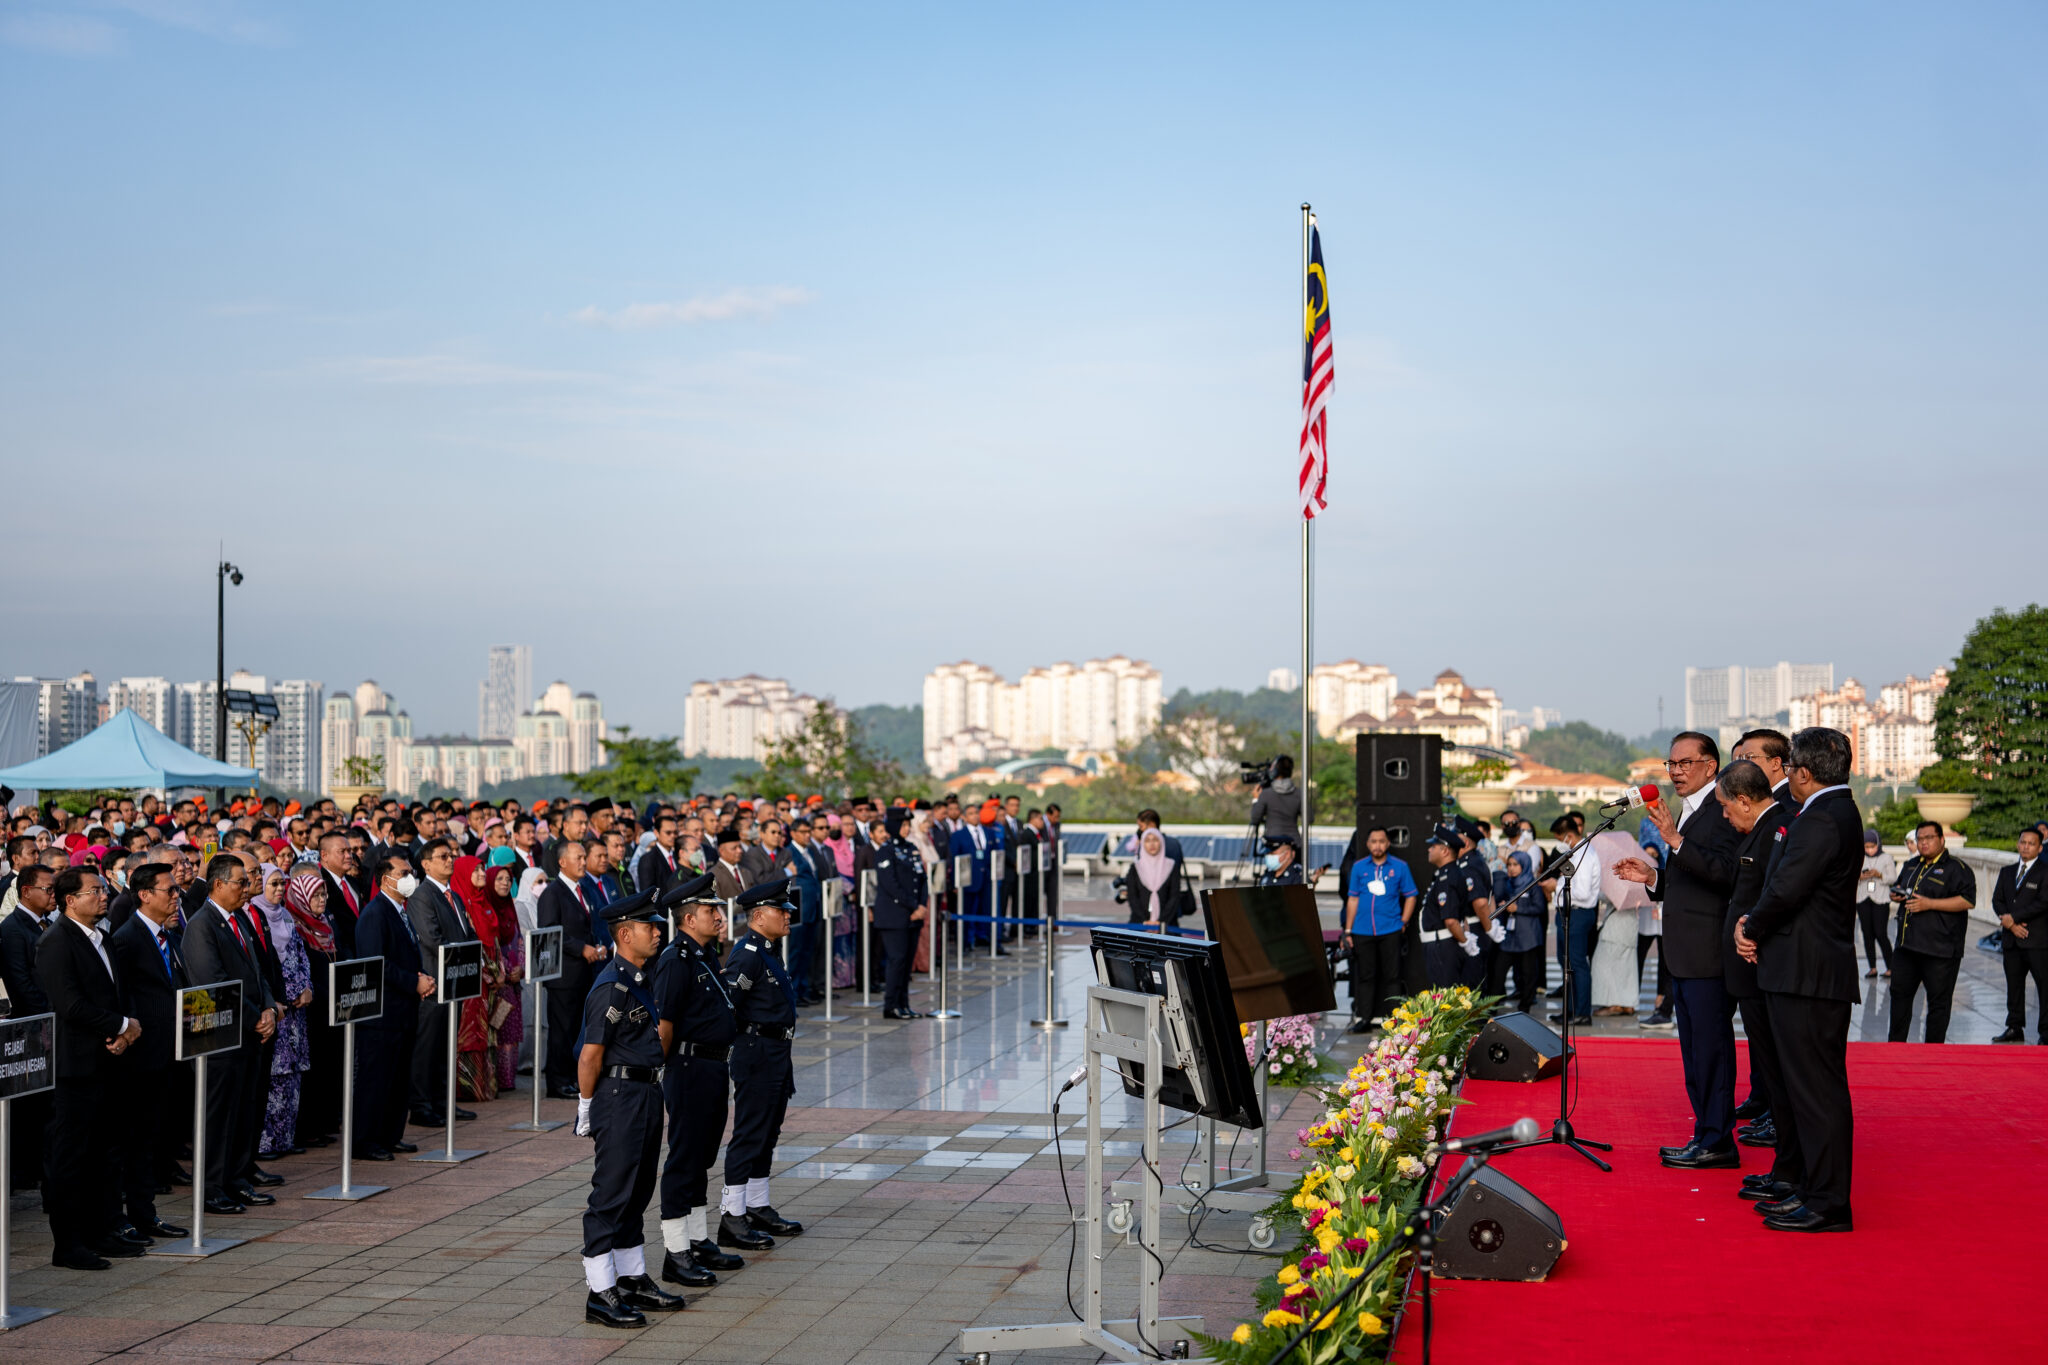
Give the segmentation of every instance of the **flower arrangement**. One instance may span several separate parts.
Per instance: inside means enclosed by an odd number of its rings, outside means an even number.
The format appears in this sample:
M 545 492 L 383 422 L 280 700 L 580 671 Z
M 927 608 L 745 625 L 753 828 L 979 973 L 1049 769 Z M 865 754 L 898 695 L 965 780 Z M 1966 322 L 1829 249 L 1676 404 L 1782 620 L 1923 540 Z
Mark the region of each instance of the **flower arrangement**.
M 1382 1246 L 1399 1237 L 1405 1221 L 1423 1202 L 1427 1147 L 1440 1136 L 1451 1109 L 1462 1102 L 1453 1093 L 1469 1044 L 1483 1024 L 1489 999 L 1465 987 L 1426 991 L 1394 1009 L 1379 1040 L 1346 1074 L 1323 1117 L 1300 1131 L 1291 1158 L 1313 1151 L 1313 1160 L 1278 1209 L 1299 1221 L 1303 1241 L 1256 1294 L 1260 1317 L 1239 1324 L 1227 1338 L 1206 1338 L 1205 1346 L 1218 1360 L 1248 1364 L 1265 1361 L 1307 1321 L 1315 1323 L 1298 1356 L 1313 1365 L 1384 1358 L 1392 1322 L 1404 1291 L 1408 1257 L 1397 1253 L 1381 1263 L 1341 1309 L 1323 1307 L 1361 1276 Z
M 1266 1037 L 1267 1045 L 1265 1066 L 1269 1085 L 1300 1087 L 1310 1083 L 1323 1072 L 1325 1060 L 1319 1051 L 1318 1025 L 1322 1017 L 1318 1012 L 1274 1019 L 1267 1022 Z M 1248 1061 L 1255 1066 L 1260 1063 L 1255 1039 L 1249 1026 L 1241 1026 Z

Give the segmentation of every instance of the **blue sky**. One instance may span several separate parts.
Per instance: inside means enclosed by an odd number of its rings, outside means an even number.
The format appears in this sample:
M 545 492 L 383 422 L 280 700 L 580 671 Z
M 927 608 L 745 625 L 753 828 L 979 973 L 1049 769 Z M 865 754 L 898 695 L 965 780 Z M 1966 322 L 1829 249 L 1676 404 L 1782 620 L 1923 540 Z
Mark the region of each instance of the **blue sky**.
M 231 606 L 229 663 L 345 687 L 375 675 L 431 730 L 471 729 L 486 646 L 530 641 L 537 674 L 600 692 L 613 719 L 673 732 L 691 679 L 756 670 L 853 703 L 912 701 L 929 665 L 968 656 L 1004 669 L 1123 651 L 1160 665 L 1169 686 L 1252 686 L 1295 654 L 1298 203 L 1314 200 L 1323 226 L 1337 345 L 1330 511 L 1319 525 L 1318 657 L 1381 660 L 1415 683 L 1448 664 L 1507 696 L 1634 733 L 1678 712 L 1684 665 L 1825 658 L 1872 684 L 1949 659 L 1977 615 L 2038 597 L 2043 416 L 2048 416 L 2047 12 L 2037 5 L 1074 6 L 290 5 L 182 0 L 7 4 L 0 5 L 0 411 L 8 492 L 0 671 L 208 674 L 215 542 L 248 573 Z

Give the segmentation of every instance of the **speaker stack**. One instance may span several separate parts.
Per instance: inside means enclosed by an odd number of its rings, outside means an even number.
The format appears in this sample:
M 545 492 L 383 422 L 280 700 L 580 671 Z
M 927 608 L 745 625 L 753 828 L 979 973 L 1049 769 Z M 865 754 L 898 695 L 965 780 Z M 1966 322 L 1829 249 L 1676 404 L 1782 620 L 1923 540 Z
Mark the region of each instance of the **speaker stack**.
M 1520 1082 L 1531 1082 L 1555 1077 L 1563 1066 L 1566 1050 L 1560 1035 L 1527 1013 L 1519 1011 L 1491 1018 L 1476 1038 L 1467 1056 L 1466 1073 L 1475 1079 Z
M 1431 828 L 1442 821 L 1442 740 L 1440 736 L 1415 734 L 1361 734 L 1357 739 L 1358 828 L 1361 832 L 1378 825 L 1387 828 L 1393 854 L 1408 863 L 1418 887 L 1426 886 L 1433 874 L 1423 845 Z
M 1553 1209 L 1515 1182 L 1489 1166 L 1480 1168 L 1459 1194 L 1437 1233 L 1434 1274 L 1442 1278 L 1533 1282 L 1545 1279 L 1567 1246 L 1562 1223 Z

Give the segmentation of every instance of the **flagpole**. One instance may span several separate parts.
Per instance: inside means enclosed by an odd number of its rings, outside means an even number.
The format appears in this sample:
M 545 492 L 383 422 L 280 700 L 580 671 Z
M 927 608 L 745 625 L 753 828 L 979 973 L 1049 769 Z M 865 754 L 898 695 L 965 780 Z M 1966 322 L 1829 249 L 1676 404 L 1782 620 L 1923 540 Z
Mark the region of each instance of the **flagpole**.
M 1311 822 L 1312 726 L 1310 681 L 1312 668 L 1312 520 L 1305 505 L 1302 509 L 1301 540 L 1301 733 L 1300 784 L 1302 795 L 1301 847 L 1298 851 L 1299 864 L 1307 876 Z M 1310 203 L 1301 204 L 1302 263 L 1299 273 L 1302 291 L 1298 327 L 1306 335 L 1308 311 L 1308 277 L 1312 213 Z

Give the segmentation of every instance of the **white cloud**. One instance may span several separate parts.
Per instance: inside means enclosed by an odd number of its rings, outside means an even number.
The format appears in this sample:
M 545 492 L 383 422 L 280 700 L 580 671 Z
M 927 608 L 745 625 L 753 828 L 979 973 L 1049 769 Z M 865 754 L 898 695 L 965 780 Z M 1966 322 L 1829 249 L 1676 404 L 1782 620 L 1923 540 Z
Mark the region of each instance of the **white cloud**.
M 812 291 L 787 285 L 758 289 L 735 288 L 716 295 L 700 296 L 677 302 L 635 303 L 610 312 L 589 305 L 572 315 L 581 324 L 616 330 L 638 330 L 681 324 L 728 321 L 744 318 L 770 319 L 784 308 L 802 305 L 816 298 Z
M 603 381 L 603 376 L 572 371 L 557 371 L 497 363 L 454 354 L 441 353 L 409 356 L 351 358 L 329 362 L 319 367 L 326 372 L 374 383 L 443 387 L 467 387 L 515 384 L 577 384 Z
M 12 46 L 72 56 L 103 56 L 118 50 L 121 38 L 120 30 L 105 21 L 87 16 L 32 11 L 11 14 L 0 20 L 0 40 Z

